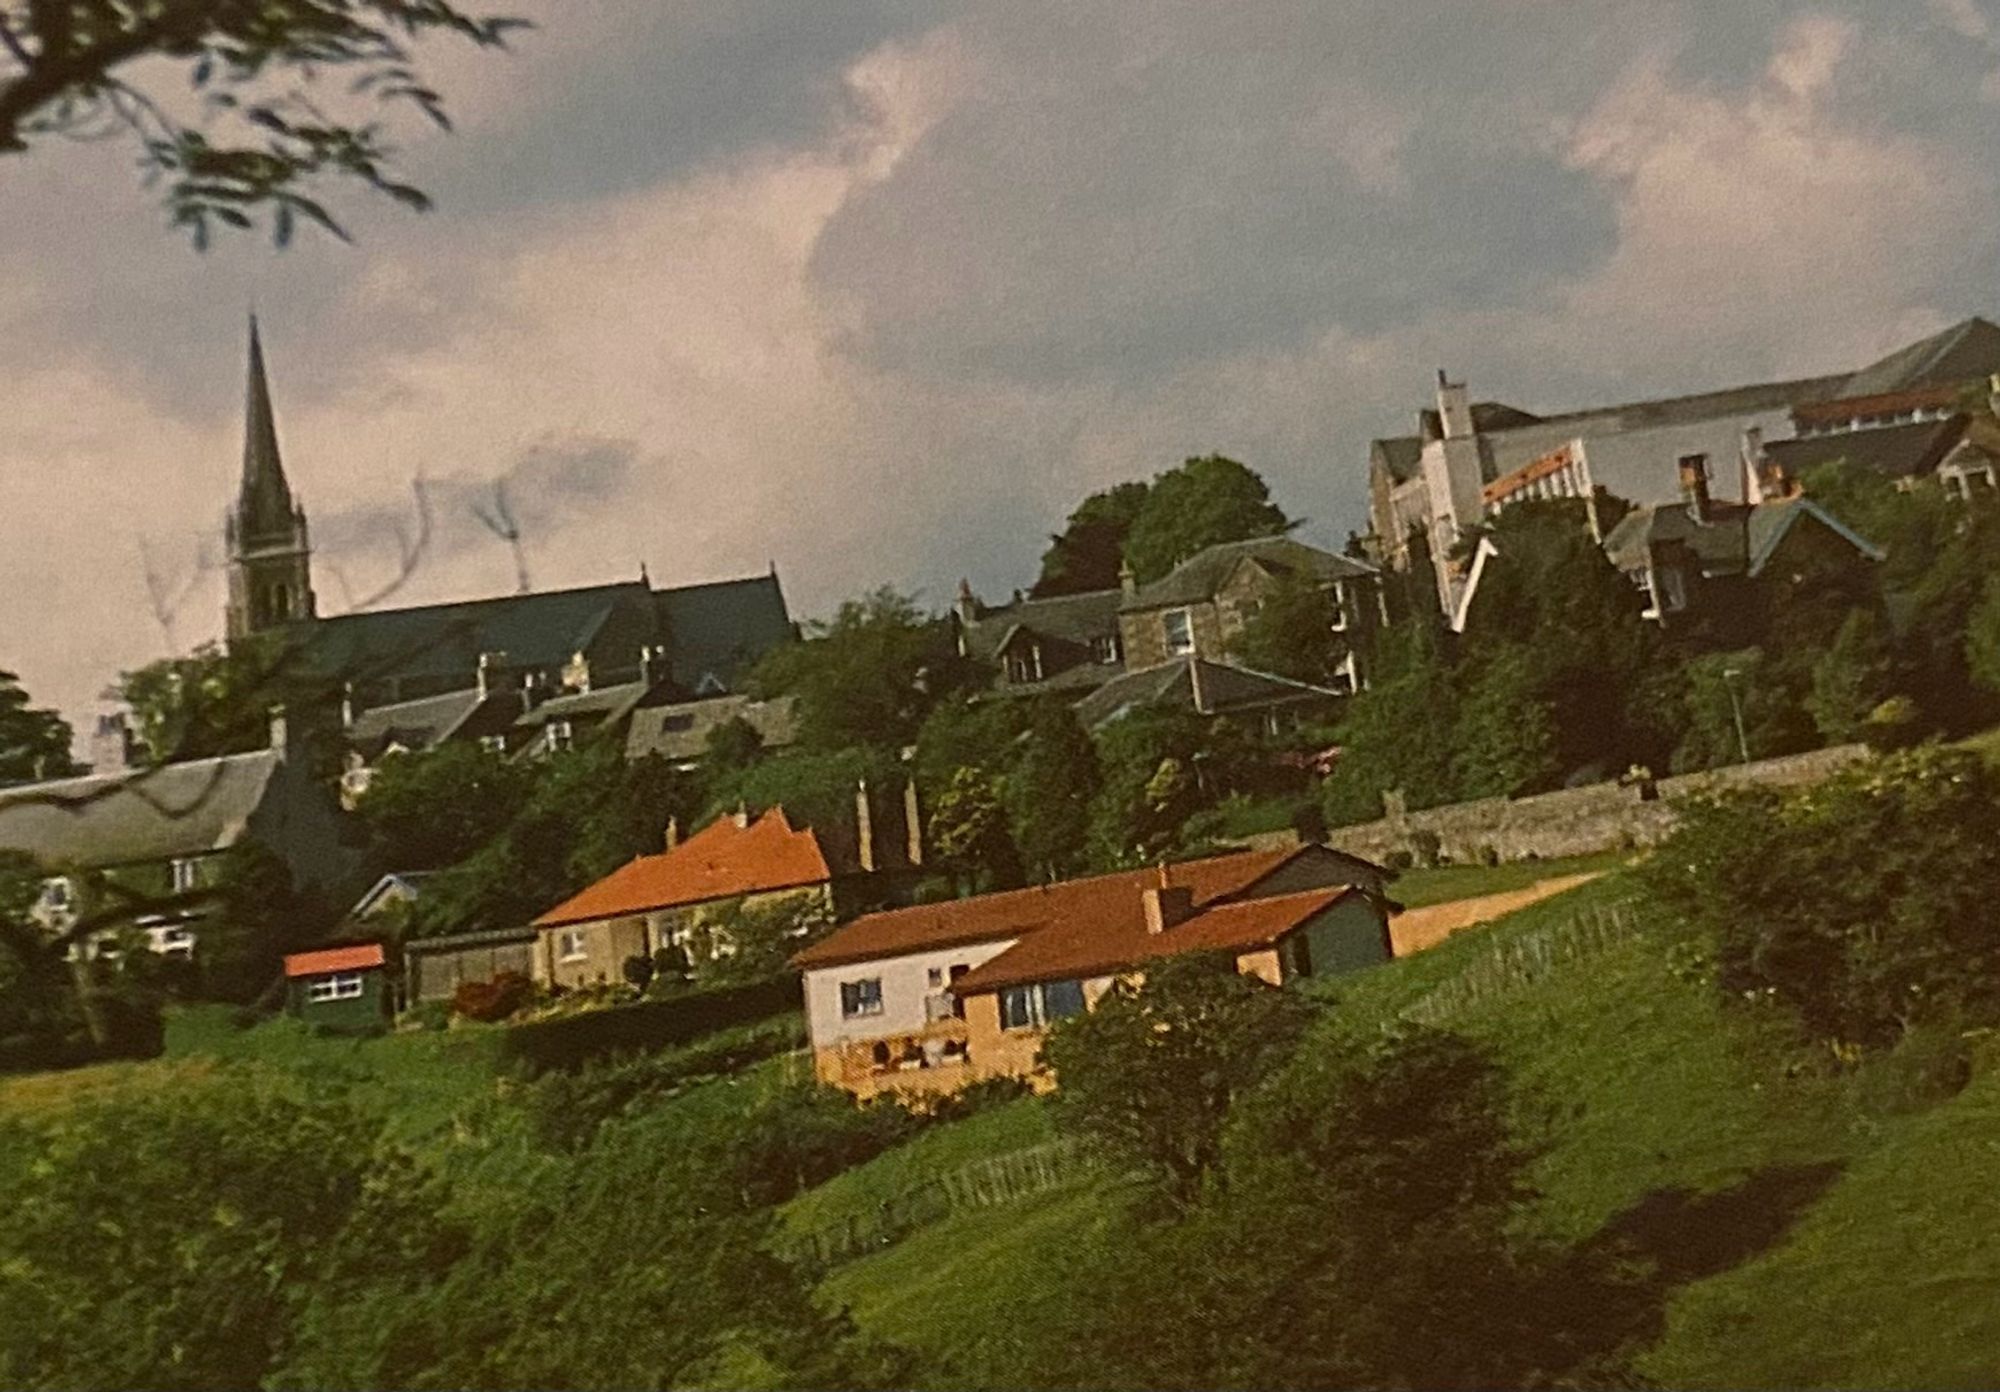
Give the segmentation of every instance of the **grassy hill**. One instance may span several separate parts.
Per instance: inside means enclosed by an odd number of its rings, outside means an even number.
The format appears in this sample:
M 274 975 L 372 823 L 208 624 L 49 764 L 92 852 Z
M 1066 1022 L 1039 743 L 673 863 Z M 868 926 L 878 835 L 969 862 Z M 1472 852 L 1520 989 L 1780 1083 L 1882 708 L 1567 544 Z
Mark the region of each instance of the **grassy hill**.
M 2000 1074 L 1982 1069 L 1962 1094 L 1927 1106 L 1905 1096 L 1894 1059 L 1845 1079 L 1793 1051 L 1778 1020 L 1720 1006 L 1712 986 L 1686 972 L 1670 931 L 1639 916 L 1628 938 L 1541 969 L 1531 945 L 1564 935 L 1574 920 L 1632 897 L 1630 880 L 1616 874 L 1414 957 L 1330 988 L 1342 1008 L 1386 1019 L 1469 974 L 1497 984 L 1486 996 L 1455 1007 L 1443 1023 L 1493 1043 L 1516 1072 L 1525 1111 L 1552 1139 L 1536 1178 L 1547 1199 L 1533 1220 L 1569 1237 L 1621 1234 L 1653 1258 L 1665 1333 L 1640 1362 L 1642 1372 L 1668 1386 L 1990 1386 L 2000 1375 L 2000 1255 L 1987 1238 L 2000 1228 L 2000 1193 L 1989 1177 L 2000 1143 Z M 1007 1204 L 958 1213 L 829 1273 L 821 1288 L 871 1331 L 929 1352 L 969 1385 L 1004 1385 L 1010 1358 L 1037 1356 L 1032 1335 L 1039 1302 L 1070 1298 L 1060 1273 L 1069 1241 L 1129 1200 L 1131 1188 L 1101 1175 Z M 792 1221 L 821 1220 L 861 1197 L 880 1198 L 977 1153 L 1038 1144 L 1047 1134 L 1039 1100 L 936 1131 L 793 1202 Z

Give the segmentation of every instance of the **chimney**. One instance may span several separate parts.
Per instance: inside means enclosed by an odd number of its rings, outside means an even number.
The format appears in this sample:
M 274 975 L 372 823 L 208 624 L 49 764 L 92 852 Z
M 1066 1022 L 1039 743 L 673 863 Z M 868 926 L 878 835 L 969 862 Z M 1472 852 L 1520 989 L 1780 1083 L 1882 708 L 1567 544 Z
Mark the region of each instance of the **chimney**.
M 913 867 L 921 866 L 924 861 L 924 853 L 919 800 L 915 780 L 906 781 L 904 796 L 904 814 L 906 834 L 906 850 L 908 862 Z
M 1162 885 L 1145 888 L 1142 892 L 1146 931 L 1151 935 L 1157 935 L 1187 920 L 1193 913 L 1193 891 L 1191 886 Z
M 1709 520 L 1711 505 L 1709 491 L 1707 454 L 1701 453 L 1680 456 L 1678 466 L 1680 486 L 1690 514 L 1697 523 L 1705 523 Z
M 268 748 L 277 752 L 282 756 L 290 754 L 292 745 L 292 733 L 284 706 L 280 704 L 271 706 L 268 713 Z
M 477 688 L 480 699 L 484 700 L 492 694 L 504 672 L 507 656 L 504 652 L 489 651 L 480 653 L 477 660 Z
M 640 662 L 640 682 L 648 692 L 666 676 L 666 650 L 664 646 L 647 644 L 641 646 L 639 654 Z
M 969 583 L 969 579 L 962 577 L 959 583 L 954 608 L 956 614 L 961 623 L 971 624 L 979 618 L 979 602 Z
M 1764 476 L 1763 455 L 1763 435 L 1761 427 L 1753 425 L 1743 429 L 1741 448 L 1741 473 L 1744 503 L 1754 504 L 1764 501 L 1762 488 Z
M 1136 594 L 1137 586 L 1136 575 L 1128 561 L 1121 561 L 1119 572 L 1119 579 L 1121 591 L 1128 596 Z
M 133 768 L 134 740 L 123 712 L 99 715 L 91 742 L 91 762 L 92 772 L 99 775 L 125 772 Z
M 739 800 L 738 808 L 732 815 L 732 819 L 739 830 L 749 827 L 750 819 L 746 801 Z
M 876 857 L 872 825 L 872 814 L 867 783 L 865 778 L 857 781 L 855 807 L 857 852 L 860 868 L 865 873 L 872 873 L 878 868 Z
M 676 848 L 680 839 L 680 828 L 677 816 L 670 816 L 666 824 L 664 835 L 664 850 L 669 853 Z
M 1439 369 L 1437 376 L 1437 410 L 1443 438 L 1450 439 L 1468 438 L 1475 434 L 1466 383 L 1462 382 L 1452 383 L 1443 369 Z

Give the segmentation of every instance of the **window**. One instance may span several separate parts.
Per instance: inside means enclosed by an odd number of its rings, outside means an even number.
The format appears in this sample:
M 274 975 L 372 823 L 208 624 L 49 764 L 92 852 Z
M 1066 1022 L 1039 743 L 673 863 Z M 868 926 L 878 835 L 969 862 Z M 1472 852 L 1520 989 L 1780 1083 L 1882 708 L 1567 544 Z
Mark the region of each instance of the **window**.
M 559 942 L 561 960 L 567 962 L 585 959 L 588 955 L 588 941 L 586 932 L 582 929 L 570 929 L 562 932 Z
M 1006 1029 L 1035 1028 L 1083 1013 L 1085 1006 L 1081 983 L 1074 981 L 1060 981 L 1007 988 L 998 993 L 1002 1026 Z
M 44 908 L 55 911 L 66 911 L 73 906 L 73 890 L 69 880 L 61 877 L 55 877 L 45 881 L 42 887 L 40 898 L 41 903 Z
M 198 888 L 198 863 L 195 859 L 174 859 L 171 866 L 172 880 L 172 892 L 177 893 L 186 893 Z
M 571 722 L 565 719 L 556 719 L 549 722 L 547 728 L 547 747 L 553 752 L 568 750 L 572 746 L 574 734 Z
M 1115 635 L 1102 635 L 1092 639 L 1091 648 L 1094 660 L 1101 665 L 1115 665 L 1121 660 L 1120 639 Z
M 313 1003 L 360 998 L 364 991 L 364 977 L 359 973 L 339 973 L 309 981 L 307 989 L 307 999 Z
M 1330 631 L 1337 633 L 1345 632 L 1349 626 L 1345 588 L 1337 584 L 1330 587 L 1327 591 L 1332 612 Z
M 1164 611 L 1161 620 L 1166 649 L 1171 655 L 1186 655 L 1195 652 L 1190 613 L 1186 608 Z
M 857 981 L 840 983 L 840 991 L 842 1015 L 846 1018 L 877 1015 L 884 1011 L 880 978 L 869 978 Z
M 1007 677 L 1011 683 L 1019 684 L 1042 680 L 1044 676 L 1042 652 L 1038 644 L 1031 644 L 1025 653 L 1010 653 L 1006 660 Z
M 506 754 L 506 736 L 502 734 L 491 734 L 480 737 L 478 742 L 481 749 L 486 752 L 494 754 Z

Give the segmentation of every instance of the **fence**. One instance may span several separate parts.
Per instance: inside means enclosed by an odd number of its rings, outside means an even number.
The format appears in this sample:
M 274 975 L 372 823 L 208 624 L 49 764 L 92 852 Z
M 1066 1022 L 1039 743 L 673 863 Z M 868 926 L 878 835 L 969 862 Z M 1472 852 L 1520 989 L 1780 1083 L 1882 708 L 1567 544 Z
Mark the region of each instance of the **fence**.
M 880 1203 L 874 1210 L 851 1214 L 825 1227 L 780 1239 L 780 1254 L 814 1274 L 887 1246 L 918 1228 L 960 1212 L 995 1206 L 1054 1189 L 1097 1171 L 1100 1162 L 1081 1140 L 1063 1139 L 971 1163 L 945 1173 Z
M 1573 917 L 1495 944 L 1466 970 L 1425 995 L 1401 1012 L 1402 1018 L 1425 1024 L 1441 1024 L 1467 1009 L 1519 992 L 1551 976 L 1559 969 L 1603 954 L 1643 933 L 1645 926 L 1637 900 L 1625 900 L 1581 912 Z

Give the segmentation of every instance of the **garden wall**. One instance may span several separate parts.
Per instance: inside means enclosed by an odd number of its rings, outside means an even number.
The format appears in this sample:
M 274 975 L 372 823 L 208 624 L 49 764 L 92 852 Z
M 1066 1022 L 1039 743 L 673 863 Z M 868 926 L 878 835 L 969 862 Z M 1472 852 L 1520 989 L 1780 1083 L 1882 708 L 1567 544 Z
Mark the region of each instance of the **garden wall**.
M 1781 787 L 1811 784 L 1869 755 L 1865 745 L 1850 744 L 1658 781 L 1656 800 L 1642 800 L 1638 789 L 1610 782 L 1515 799 L 1491 798 L 1389 816 L 1374 822 L 1333 829 L 1328 841 L 1338 848 L 1379 862 L 1396 850 L 1411 850 L 1416 833 L 1427 830 L 1438 836 L 1440 856 L 1458 864 L 1477 861 L 1486 852 L 1506 861 L 1579 855 L 1657 844 L 1671 830 L 1676 816 L 1673 803 L 1696 793 L 1747 784 Z M 1283 841 L 1290 833 L 1270 837 L 1271 845 Z

